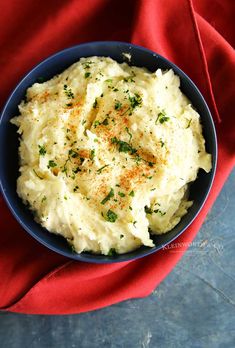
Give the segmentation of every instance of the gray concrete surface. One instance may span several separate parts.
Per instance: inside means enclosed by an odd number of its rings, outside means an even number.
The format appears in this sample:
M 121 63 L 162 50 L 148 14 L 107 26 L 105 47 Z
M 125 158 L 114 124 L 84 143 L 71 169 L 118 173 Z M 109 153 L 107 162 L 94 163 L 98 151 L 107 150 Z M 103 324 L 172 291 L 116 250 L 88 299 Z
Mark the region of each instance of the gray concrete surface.
M 41 348 L 64 347 L 95 348 L 99 347 L 120 348 L 182 348 L 188 347 L 199 348 L 218 348 L 235 348 L 235 260 L 234 256 L 235 244 L 235 170 L 228 180 L 193 244 L 173 271 L 148 298 L 127 301 L 116 305 L 93 312 L 78 315 L 60 316 L 38 316 L 4 313 L 0 313 L 0 347 L 7 348 Z

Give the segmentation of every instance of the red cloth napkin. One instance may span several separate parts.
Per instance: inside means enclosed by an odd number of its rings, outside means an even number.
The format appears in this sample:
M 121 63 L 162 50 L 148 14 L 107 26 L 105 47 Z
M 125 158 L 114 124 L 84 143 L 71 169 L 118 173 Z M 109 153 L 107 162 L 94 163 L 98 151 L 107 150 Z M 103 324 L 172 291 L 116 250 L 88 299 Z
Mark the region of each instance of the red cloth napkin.
M 152 255 L 136 261 L 107 265 L 97 265 L 71 261 L 45 248 L 28 235 L 13 218 L 1 197 L 0 198 L 0 309 L 14 312 L 48 314 L 78 313 L 92 310 L 124 300 L 148 295 L 166 276 L 179 260 L 196 234 L 222 187 L 235 162 L 234 84 L 235 78 L 234 31 L 234 2 L 229 0 L 178 0 L 127 0 L 123 2 L 118 0 L 83 0 L 71 1 L 9 0 L 0 2 L 1 19 L 0 28 L 1 103 L 3 103 L 10 91 L 23 75 L 37 63 L 51 54 L 66 47 L 87 41 L 100 40 L 115 40 L 126 41 L 142 45 L 159 53 L 173 61 L 192 78 L 204 95 L 211 109 L 217 129 L 219 146 L 219 155 L 218 168 L 213 188 L 205 205 L 198 217 L 187 231 L 177 239 L 177 253 L 174 248 L 160 251 Z

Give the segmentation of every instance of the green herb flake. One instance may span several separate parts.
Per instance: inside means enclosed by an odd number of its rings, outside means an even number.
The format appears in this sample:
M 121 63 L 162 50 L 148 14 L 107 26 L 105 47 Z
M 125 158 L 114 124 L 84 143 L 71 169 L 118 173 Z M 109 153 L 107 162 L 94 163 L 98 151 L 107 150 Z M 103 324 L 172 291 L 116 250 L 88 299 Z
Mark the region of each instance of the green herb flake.
M 129 194 L 129 196 L 134 197 L 135 196 L 135 192 L 132 190 Z
M 85 78 L 89 78 L 91 74 L 90 72 L 85 72 L 84 76 Z
M 117 255 L 116 249 L 115 248 L 111 248 L 108 253 L 108 256 L 113 256 Z
M 97 170 L 97 173 L 100 174 L 104 168 L 108 167 L 110 165 L 105 165 L 103 166 Z
M 120 239 L 123 239 L 124 237 L 124 235 L 122 233 L 120 236 Z
M 98 104 L 97 98 L 95 98 L 95 100 L 93 104 L 93 108 L 96 109 Z
M 46 154 L 46 150 L 45 145 L 40 146 L 42 145 L 38 145 L 39 151 L 39 155 L 44 156 Z
M 93 126 L 94 124 L 94 128 L 95 128 L 102 123 L 100 123 L 100 122 L 96 120 L 95 122 L 94 120 Z
M 117 220 L 118 216 L 116 213 L 109 209 L 106 214 L 106 215 L 105 219 L 109 222 L 113 223 Z
M 47 167 L 48 169 L 51 168 L 58 166 L 57 165 L 53 160 L 49 160 Z
M 76 185 L 73 189 L 73 192 L 77 192 L 79 188 L 80 187 Z
M 95 149 L 92 149 L 90 153 L 90 159 L 93 160 L 95 156 Z
M 118 192 L 118 195 L 121 197 L 125 197 L 125 194 L 121 192 Z
M 70 87 L 69 89 L 68 87 L 65 83 L 64 88 L 64 92 L 66 96 L 70 99 L 74 99 L 74 95 Z
M 89 61 L 87 62 L 82 63 L 82 64 L 84 68 L 85 69 L 89 69 L 91 64 L 95 63 L 93 61 Z
M 44 195 L 42 198 L 41 203 L 42 201 L 42 203 L 46 201 L 47 197 Z
M 165 144 L 161 139 L 160 142 L 162 148 Z
M 141 107 L 142 105 L 142 101 L 143 101 L 141 97 L 138 93 L 135 93 L 134 96 L 130 97 L 132 96 L 129 96 L 129 100 L 131 105 L 132 110 L 137 107 Z
M 108 126 L 107 125 L 109 124 L 108 119 L 109 118 L 105 118 L 103 122 L 102 121 L 102 125 Z
M 150 216 L 153 212 L 153 211 L 150 207 L 146 206 L 145 206 L 144 210 L 145 208 L 145 212 L 146 214 L 150 214 Z
M 86 120 L 82 120 L 82 125 L 84 125 L 87 121 Z
M 158 112 L 157 120 L 156 118 L 155 124 L 157 124 L 157 122 L 161 123 L 162 124 L 170 119 L 168 118 L 170 117 L 167 117 L 165 112 L 163 111 L 159 113 Z
M 131 152 L 129 153 L 133 154 L 137 152 L 137 150 L 133 148 L 130 144 L 124 141 L 119 140 L 115 137 L 111 138 L 111 140 L 112 144 L 118 144 L 119 146 L 119 152 L 126 152 L 124 153 Z
M 164 216 L 166 213 L 167 212 L 163 212 L 159 209 L 157 209 L 152 212 L 157 213 L 158 213 L 162 216 Z
M 186 129 L 190 127 L 192 120 L 191 118 L 188 122 L 188 124 L 186 128 Z
M 75 151 L 76 150 L 70 149 L 68 153 L 69 157 L 76 158 L 80 155 Z
M 122 103 L 120 101 L 116 101 L 115 106 L 114 105 L 115 110 L 120 110 L 122 106 Z
M 41 180 L 43 180 L 43 177 L 42 177 L 37 173 L 35 169 L 33 169 L 34 174 Z
M 110 192 L 108 194 L 101 202 L 102 206 L 103 205 L 113 197 L 114 197 L 114 190 L 111 188 Z
M 67 103 L 66 106 L 68 107 L 70 107 L 74 104 L 70 103 Z
M 125 129 L 130 138 L 129 141 L 130 142 L 132 138 L 132 134 L 130 132 L 128 127 L 125 128 Z
M 135 76 L 128 76 L 130 77 L 125 77 L 123 80 L 126 82 L 134 82 L 136 81 L 132 78 Z

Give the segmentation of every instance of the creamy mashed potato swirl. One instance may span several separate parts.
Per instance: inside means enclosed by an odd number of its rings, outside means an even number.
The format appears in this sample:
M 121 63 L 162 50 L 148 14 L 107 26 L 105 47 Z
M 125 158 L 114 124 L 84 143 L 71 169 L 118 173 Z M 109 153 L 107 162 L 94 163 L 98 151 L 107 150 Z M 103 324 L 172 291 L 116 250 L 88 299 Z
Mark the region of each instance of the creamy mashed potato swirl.
M 50 232 L 64 236 L 77 252 L 88 251 L 109 255 L 114 252 L 123 253 L 133 250 L 142 245 L 153 247 L 152 234 L 161 234 L 170 231 L 181 219 L 193 202 L 187 199 L 188 184 L 196 179 L 199 168 L 209 172 L 211 168 L 211 155 L 206 153 L 199 115 L 181 91 L 179 78 L 172 70 L 166 71 L 158 70 L 152 74 L 144 68 L 132 67 L 124 63 L 120 64 L 110 58 L 98 57 L 90 57 L 81 59 L 59 75 L 44 83 L 36 83 L 27 90 L 26 101 L 22 101 L 19 107 L 20 115 L 12 119 L 20 135 L 20 175 L 17 181 L 17 193 L 34 213 L 36 221 Z

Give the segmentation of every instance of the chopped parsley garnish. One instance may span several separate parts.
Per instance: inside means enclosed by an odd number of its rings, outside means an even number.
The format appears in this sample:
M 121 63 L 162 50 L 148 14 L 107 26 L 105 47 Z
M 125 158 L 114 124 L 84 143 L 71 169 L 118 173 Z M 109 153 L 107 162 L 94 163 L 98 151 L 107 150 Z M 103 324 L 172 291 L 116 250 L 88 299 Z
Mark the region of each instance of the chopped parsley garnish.
M 129 96 L 129 100 L 131 105 L 132 110 L 137 107 L 139 106 L 139 108 L 142 104 L 142 100 L 141 96 L 137 93 L 135 93 L 134 96 L 130 97 L 132 96 Z
M 110 192 L 108 194 L 101 202 L 102 206 L 103 205 L 113 197 L 114 197 L 114 190 L 111 188 Z
M 42 202 L 46 201 L 47 197 L 44 195 L 42 198 L 41 202 L 44 203 Z
M 156 125 L 158 121 L 160 123 L 162 124 L 170 119 L 168 118 L 170 117 L 167 117 L 165 112 L 163 111 L 159 113 L 158 112 L 158 116 L 155 122 Z
M 97 98 L 95 98 L 95 100 L 93 104 L 93 108 L 95 109 L 97 107 L 98 103 Z
M 68 197 L 64 196 L 64 199 L 67 200 L 67 198 Z
M 162 216 L 163 216 L 167 213 L 165 212 L 163 212 L 159 209 L 152 210 L 150 207 L 145 206 L 145 210 L 146 214 L 149 214 L 158 213 Z
M 111 137 L 111 141 L 114 145 L 115 144 L 119 145 L 119 152 L 126 152 L 124 153 L 131 152 L 129 153 L 133 154 L 137 152 L 137 150 L 133 148 L 130 144 L 124 141 L 119 140 L 115 137 L 113 137 L 112 139 Z
M 135 194 L 133 190 L 129 193 L 129 196 L 134 197 Z
M 132 208 L 133 207 L 129 206 L 129 210 L 132 210 Z
M 80 187 L 76 185 L 73 189 L 73 192 L 77 192 L 77 191 L 79 188 Z
M 74 168 L 73 171 L 72 169 L 73 173 L 77 174 L 75 173 L 81 172 L 81 169 L 78 167 Z
M 74 99 L 74 95 L 70 87 L 69 89 L 68 87 L 65 83 L 64 87 L 64 91 L 66 95 L 69 99 Z
M 120 239 L 124 238 L 124 235 L 122 233 L 120 236 Z
M 95 156 L 95 151 L 93 148 L 90 153 L 90 159 L 93 160 Z
M 119 90 L 116 88 L 112 91 L 117 92 Z
M 132 148 L 132 146 L 126 142 L 122 141 L 119 141 L 119 152 L 130 152 L 132 154 L 136 153 L 137 151 L 136 149 Z
M 115 248 L 111 248 L 108 253 L 108 256 L 113 256 L 117 255 L 116 249 Z
M 153 211 L 150 207 L 146 206 L 145 206 L 144 210 L 145 208 L 145 213 L 148 214 L 152 214 L 153 212 Z
M 152 212 L 157 213 L 158 213 L 162 216 L 164 216 L 166 213 L 167 212 L 163 212 L 159 209 L 157 209 Z
M 186 128 L 186 129 L 190 127 L 192 120 L 191 118 L 188 122 L 188 124 Z
M 57 165 L 53 160 L 49 160 L 47 167 L 48 168 L 52 168 L 57 166 Z
M 122 103 L 118 101 L 116 101 L 115 106 L 114 105 L 115 110 L 120 110 L 122 106 Z
M 68 153 L 69 157 L 76 158 L 80 155 L 75 151 L 72 149 L 70 149 Z
M 135 76 L 128 76 L 130 77 L 125 77 L 123 80 L 126 82 L 134 82 L 136 81 L 132 78 Z
M 117 219 L 118 217 L 116 213 L 109 209 L 106 214 L 106 215 L 105 219 L 109 222 L 114 223 Z
M 110 165 L 105 165 L 103 166 L 97 170 L 97 173 L 100 174 L 104 168 L 108 167 Z
M 103 122 L 101 124 L 106 126 L 107 125 L 109 124 L 108 119 L 109 118 L 105 118 Z
M 86 122 L 86 120 L 82 120 L 82 124 L 83 126 Z
M 72 103 L 67 103 L 66 106 L 69 107 L 73 105 Z
M 136 225 L 137 221 L 135 221 L 134 220 L 133 225 L 136 229 L 135 223 Z
M 132 137 L 132 135 L 129 130 L 127 126 L 125 129 L 130 138 L 129 141 L 131 141 Z
M 100 126 L 100 122 L 96 120 L 96 122 L 95 120 L 93 124 L 95 129 L 99 124 Z
M 161 140 L 160 139 L 161 147 L 162 147 L 166 144 Z
M 35 169 L 33 169 L 33 171 L 37 177 L 41 180 L 43 180 L 43 177 L 42 177 L 37 173 Z
M 89 72 L 85 72 L 84 77 L 86 78 L 90 77 L 91 73 Z
M 39 149 L 39 155 L 40 155 L 44 156 L 46 153 L 45 145 L 40 146 L 42 145 L 38 145 Z
M 85 69 L 89 69 L 90 68 L 90 64 L 91 64 L 95 63 L 93 61 L 90 61 L 82 63 L 84 68 Z
M 105 80 L 105 82 L 112 83 L 113 80 L 112 79 L 109 79 Z
M 118 192 L 118 195 L 121 197 L 125 197 L 125 194 L 121 192 Z

